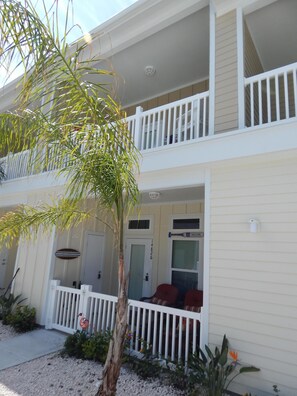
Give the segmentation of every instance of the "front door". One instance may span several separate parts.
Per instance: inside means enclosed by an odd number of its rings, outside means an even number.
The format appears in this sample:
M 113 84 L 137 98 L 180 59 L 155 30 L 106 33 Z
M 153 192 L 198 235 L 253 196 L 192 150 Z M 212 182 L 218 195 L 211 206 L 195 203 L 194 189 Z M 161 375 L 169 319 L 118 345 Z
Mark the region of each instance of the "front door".
M 152 263 L 152 239 L 140 239 L 137 238 L 133 239 L 126 239 L 126 261 L 127 269 L 129 272 L 129 281 L 128 296 L 130 299 L 137 300 L 144 296 L 149 297 L 151 294 Z
M 5 278 L 7 265 L 8 257 L 8 252 L 7 248 L 4 247 L 0 252 L 0 289 L 5 287 Z
M 87 233 L 86 242 L 86 248 L 84 257 L 84 261 L 82 277 L 82 284 L 93 285 L 93 292 L 101 292 L 101 287 L 103 279 L 103 269 L 104 247 L 104 235 L 95 233 Z

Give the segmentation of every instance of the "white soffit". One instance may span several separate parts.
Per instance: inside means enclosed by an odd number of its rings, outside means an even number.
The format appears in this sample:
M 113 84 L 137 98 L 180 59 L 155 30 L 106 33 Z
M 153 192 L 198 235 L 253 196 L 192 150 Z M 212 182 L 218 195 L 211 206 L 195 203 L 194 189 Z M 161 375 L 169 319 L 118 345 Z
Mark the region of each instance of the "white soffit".
M 263 7 L 276 1 L 278 0 L 213 0 L 213 3 L 215 7 L 216 14 L 218 17 L 223 15 L 239 7 L 240 7 L 246 11 L 244 12 L 251 12 Z
M 297 61 L 297 0 L 279 0 L 248 15 L 246 15 L 245 19 L 265 71 L 270 70 L 293 63 Z

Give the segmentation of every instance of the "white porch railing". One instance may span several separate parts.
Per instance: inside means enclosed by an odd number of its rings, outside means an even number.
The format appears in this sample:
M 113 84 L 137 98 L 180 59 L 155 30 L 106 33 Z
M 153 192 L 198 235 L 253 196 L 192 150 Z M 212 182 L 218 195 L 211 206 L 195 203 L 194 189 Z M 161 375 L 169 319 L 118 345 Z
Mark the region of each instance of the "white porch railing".
M 208 135 L 209 95 L 208 91 L 143 112 L 139 107 L 135 115 L 127 118 L 128 128 L 131 132 L 137 147 L 140 151 L 144 151 L 161 147 L 182 143 L 182 142 L 193 141 Z
M 145 151 L 197 140 L 208 135 L 209 92 L 205 92 L 144 112 L 138 107 L 135 115 L 126 118 L 127 126 L 135 142 L 136 147 L 141 151 Z M 31 154 L 29 150 L 15 154 L 11 154 L 1 160 L 4 166 L 6 176 L 6 180 L 10 180 L 35 174 L 47 172 L 55 169 L 54 165 L 55 161 L 50 159 L 55 156 L 55 147 L 38 151 L 38 155 L 44 155 L 44 165 L 39 169 L 34 169 L 29 167 L 30 159 Z
M 246 127 L 252 127 L 257 125 L 261 125 L 277 121 L 286 120 L 290 118 L 297 117 L 297 62 L 289 65 L 250 77 L 245 79 L 246 123 Z
M 203 322 L 201 321 L 202 314 L 133 300 L 129 300 L 129 312 L 128 317 L 129 331 L 127 337 L 127 341 L 130 351 L 139 352 L 149 346 L 153 355 L 173 362 L 181 360 L 187 363 L 189 356 L 206 340 L 201 340 Z M 80 312 L 89 319 L 89 332 L 113 330 L 115 322 L 117 297 L 91 292 L 91 286 L 82 285 L 81 289 L 75 289 L 60 286 L 60 281 L 51 281 L 49 304 L 47 319 L 47 328 L 60 330 L 67 333 L 74 333 L 77 329 L 81 330 L 78 316 Z

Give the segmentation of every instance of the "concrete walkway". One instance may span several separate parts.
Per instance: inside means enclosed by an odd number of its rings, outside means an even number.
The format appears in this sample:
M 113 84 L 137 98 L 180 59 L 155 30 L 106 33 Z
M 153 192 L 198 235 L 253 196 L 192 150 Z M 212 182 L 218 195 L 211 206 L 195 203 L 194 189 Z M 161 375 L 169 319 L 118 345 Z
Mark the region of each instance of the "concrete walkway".
M 62 349 L 67 335 L 54 330 L 49 330 L 40 329 L 25 333 L 0 342 L 0 370 L 17 365 L 60 350 Z

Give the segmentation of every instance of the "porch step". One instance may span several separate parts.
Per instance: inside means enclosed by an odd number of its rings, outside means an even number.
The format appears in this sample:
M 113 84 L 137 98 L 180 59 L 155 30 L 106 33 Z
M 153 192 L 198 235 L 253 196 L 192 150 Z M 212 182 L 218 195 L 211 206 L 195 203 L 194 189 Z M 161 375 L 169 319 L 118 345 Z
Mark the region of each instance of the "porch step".
M 67 335 L 63 333 L 53 330 L 38 329 L 33 331 L 16 336 L 10 339 L 6 340 L 0 342 L 0 370 L 20 364 L 60 350 L 62 349 Z

